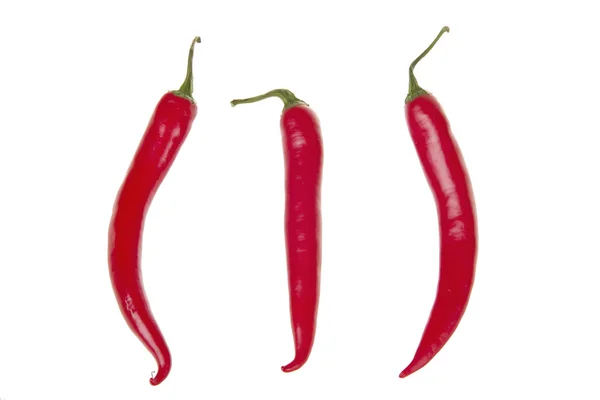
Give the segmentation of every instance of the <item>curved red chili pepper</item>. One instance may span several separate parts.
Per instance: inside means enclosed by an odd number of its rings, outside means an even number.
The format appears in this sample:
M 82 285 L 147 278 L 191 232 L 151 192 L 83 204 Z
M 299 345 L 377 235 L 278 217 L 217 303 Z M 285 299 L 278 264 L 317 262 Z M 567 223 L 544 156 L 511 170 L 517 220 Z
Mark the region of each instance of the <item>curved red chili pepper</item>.
M 275 96 L 280 98 L 284 103 L 280 124 L 282 134 L 285 169 L 285 230 L 291 321 L 295 346 L 295 358 L 287 365 L 282 367 L 283 372 L 292 372 L 302 367 L 309 358 L 315 337 L 320 287 L 321 251 L 321 220 L 320 201 L 323 151 L 320 125 L 316 115 L 303 100 L 299 100 L 290 90 L 278 89 L 256 97 L 231 101 L 232 106 L 244 103 L 251 103 Z
M 158 371 L 150 380 L 151 385 L 158 385 L 167 378 L 171 368 L 171 355 L 165 340 L 152 313 L 145 294 L 140 266 L 141 246 L 145 216 L 155 194 L 168 172 L 190 130 L 197 113 L 197 107 L 192 96 L 193 88 L 192 63 L 195 42 L 201 42 L 197 36 L 192 43 L 189 52 L 186 79 L 179 90 L 166 93 L 159 101 L 139 145 L 116 199 L 110 224 L 108 247 L 108 259 L 110 276 L 116 298 L 122 314 L 131 330 L 153 355 L 158 365 Z
M 440 275 L 435 301 L 421 340 L 412 361 L 400 374 L 401 378 L 408 376 L 426 365 L 445 345 L 456 329 L 466 309 L 474 280 L 477 255 L 477 223 L 475 205 L 469 177 L 459 148 L 453 136 L 447 119 L 440 105 L 434 97 L 419 86 L 413 72 L 415 66 L 433 47 L 443 33 L 449 31 L 449 27 L 444 27 L 432 43 L 411 65 L 409 71 L 410 82 L 408 95 L 406 99 L 405 113 L 410 133 L 424 172 L 435 198 L 438 214 L 440 237 Z

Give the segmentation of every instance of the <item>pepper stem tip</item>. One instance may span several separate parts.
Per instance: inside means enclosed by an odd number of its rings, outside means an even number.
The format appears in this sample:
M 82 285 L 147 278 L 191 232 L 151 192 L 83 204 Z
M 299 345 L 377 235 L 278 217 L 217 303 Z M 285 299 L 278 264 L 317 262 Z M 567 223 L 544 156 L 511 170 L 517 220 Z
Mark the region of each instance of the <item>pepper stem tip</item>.
M 200 36 L 195 36 L 189 49 L 187 67 L 186 75 L 185 79 L 183 83 L 179 89 L 172 92 L 174 94 L 181 97 L 186 98 L 193 102 L 194 102 L 193 95 L 193 60 L 195 45 L 197 43 L 201 43 L 201 39 Z
M 444 26 L 430 45 L 410 64 L 409 69 L 409 89 L 408 94 L 404 102 L 407 103 L 422 95 L 428 94 L 428 92 L 419 85 L 416 78 L 414 74 L 414 69 L 418 62 L 428 54 L 438 41 L 444 33 L 451 31 L 448 26 Z
M 274 97 L 278 97 L 283 101 L 284 105 L 284 109 L 290 108 L 299 105 L 307 105 L 307 103 L 302 100 L 298 99 L 292 92 L 286 89 L 276 89 L 268 92 L 264 94 L 248 98 L 242 99 L 235 99 L 230 102 L 231 106 L 234 107 L 239 104 L 243 104 L 256 102 L 267 98 Z

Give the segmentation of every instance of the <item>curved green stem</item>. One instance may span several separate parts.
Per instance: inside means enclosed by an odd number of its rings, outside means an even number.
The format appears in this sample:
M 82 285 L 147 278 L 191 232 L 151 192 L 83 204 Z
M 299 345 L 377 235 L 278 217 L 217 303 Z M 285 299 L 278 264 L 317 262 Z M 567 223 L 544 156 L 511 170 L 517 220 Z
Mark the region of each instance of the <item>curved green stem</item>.
M 194 102 L 192 95 L 193 91 L 193 71 L 192 64 L 194 52 L 195 44 L 201 42 L 200 36 L 196 36 L 193 41 L 190 47 L 188 57 L 187 71 L 185 79 L 179 90 L 172 91 L 172 93 L 180 97 L 182 97 Z
M 286 89 L 275 89 L 261 95 L 249 98 L 243 99 L 236 99 L 231 101 L 231 106 L 234 107 L 239 104 L 245 104 L 260 101 L 267 98 L 274 97 L 278 97 L 283 101 L 284 105 L 284 110 L 293 107 L 297 105 L 309 105 L 302 100 L 298 99 L 292 92 Z
M 405 101 L 407 103 L 422 95 L 428 94 L 428 92 L 421 87 L 420 87 L 414 74 L 414 69 L 418 62 L 424 57 L 428 54 L 438 41 L 445 32 L 449 32 L 449 27 L 444 26 L 434 40 L 425 51 L 421 54 L 410 64 L 409 71 L 409 91 Z

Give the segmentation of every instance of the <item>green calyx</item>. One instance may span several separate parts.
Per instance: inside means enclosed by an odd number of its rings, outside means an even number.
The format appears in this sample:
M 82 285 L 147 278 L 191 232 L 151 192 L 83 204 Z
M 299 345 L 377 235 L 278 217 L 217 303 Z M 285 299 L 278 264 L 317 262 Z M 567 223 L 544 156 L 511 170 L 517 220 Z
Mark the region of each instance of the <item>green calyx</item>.
M 409 89 L 408 94 L 405 100 L 405 103 L 409 103 L 416 98 L 422 95 L 426 95 L 429 93 L 421 87 L 420 87 L 414 74 L 414 69 L 418 62 L 428 54 L 438 41 L 445 32 L 449 32 L 449 27 L 444 26 L 434 40 L 425 51 L 421 54 L 410 64 L 409 71 Z
M 275 89 L 261 95 L 249 98 L 243 99 L 236 99 L 231 101 L 231 106 L 234 107 L 239 104 L 244 104 L 257 102 L 267 98 L 274 97 L 278 97 L 283 101 L 284 105 L 284 110 L 298 105 L 308 105 L 307 103 L 299 99 L 290 91 L 286 89 Z
M 185 79 L 181 86 L 178 90 L 170 91 L 175 95 L 190 100 L 191 102 L 195 102 L 192 95 L 193 91 L 193 70 L 192 66 L 195 44 L 201 42 L 200 36 L 196 36 L 193 41 L 190 47 L 188 57 L 187 71 Z

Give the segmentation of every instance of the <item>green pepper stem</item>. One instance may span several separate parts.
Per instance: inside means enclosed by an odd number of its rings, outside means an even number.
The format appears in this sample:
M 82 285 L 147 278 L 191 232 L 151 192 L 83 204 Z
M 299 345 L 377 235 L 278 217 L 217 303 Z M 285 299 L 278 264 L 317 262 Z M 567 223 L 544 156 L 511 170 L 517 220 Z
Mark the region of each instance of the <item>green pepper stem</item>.
M 188 56 L 187 71 L 185 79 L 179 90 L 172 91 L 172 93 L 180 97 L 187 98 L 193 102 L 194 100 L 192 95 L 193 91 L 193 70 L 192 66 L 194 53 L 195 44 L 201 42 L 200 36 L 196 36 L 193 41 L 190 47 Z
M 420 87 L 414 74 L 414 69 L 418 62 L 428 54 L 438 41 L 445 32 L 449 32 L 449 26 L 444 26 L 439 33 L 432 43 L 426 48 L 424 52 L 419 55 L 410 65 L 409 70 L 409 91 L 404 103 L 408 103 L 421 95 L 426 95 L 429 93 L 421 87 Z
M 283 101 L 284 105 L 284 110 L 292 107 L 298 105 L 309 105 L 302 100 L 298 99 L 292 92 L 286 89 L 276 89 L 268 92 L 264 94 L 249 98 L 243 99 L 236 99 L 231 101 L 231 106 L 234 107 L 239 104 L 244 104 L 257 102 L 267 98 L 274 97 L 278 97 Z

